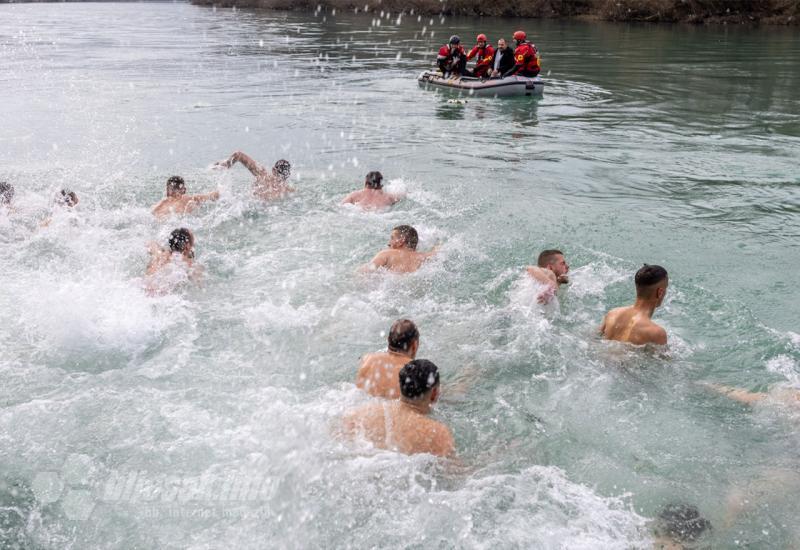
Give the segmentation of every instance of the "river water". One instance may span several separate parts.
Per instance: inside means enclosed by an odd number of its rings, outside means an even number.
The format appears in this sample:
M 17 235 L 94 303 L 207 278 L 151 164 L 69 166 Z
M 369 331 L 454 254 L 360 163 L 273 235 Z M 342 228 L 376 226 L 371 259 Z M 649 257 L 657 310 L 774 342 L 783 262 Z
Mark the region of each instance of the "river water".
M 459 547 L 644 548 L 651 546 L 654 518 L 669 504 L 692 504 L 713 524 L 701 543 L 715 548 L 800 546 L 796 507 L 800 492 L 799 414 L 775 401 L 749 408 L 711 392 L 704 381 L 760 390 L 800 386 L 799 273 L 800 40 L 795 30 L 676 27 L 330 13 L 304 14 L 213 9 L 182 4 L 8 4 L 0 7 L 0 178 L 16 185 L 15 211 L 0 214 L 0 536 L 4 547 L 65 548 Z M 462 465 L 441 464 L 426 456 L 408 457 L 338 440 L 330 433 L 341 413 L 368 400 L 352 385 L 360 355 L 383 347 L 390 322 L 404 315 L 417 321 L 422 335 L 419 356 L 436 361 L 442 372 L 443 398 L 434 415 L 452 427 Z M 541 51 L 547 89 L 542 99 L 454 99 L 418 88 L 414 76 L 431 64 L 436 49 L 450 34 L 508 36 L 522 24 Z M 671 276 L 668 298 L 656 317 L 670 332 L 668 350 L 632 350 L 599 341 L 595 331 L 605 311 L 632 300 L 632 275 L 643 262 L 664 264 Z M 182 224 L 195 230 L 204 283 L 154 298 L 141 291 L 147 244 Z M 403 222 L 419 228 L 422 250 L 441 242 L 438 258 L 411 276 L 360 276 L 355 270 L 386 244 L 390 228 Z M 268 164 L 284 156 L 293 162 L 295 195 L 267 207 L 250 200 L 247 170 L 212 171 L 210 165 L 239 148 Z M 542 248 L 562 248 L 572 268 L 572 282 L 552 308 L 540 309 L 522 273 Z M 172 174 L 184 175 L 191 191 L 223 190 L 221 200 L 191 216 L 157 223 L 149 213 Z M 408 197 L 388 213 L 364 214 L 336 203 L 374 169 Z M 82 201 L 72 213 L 56 211 L 49 226 L 39 227 L 61 187 L 75 189 Z

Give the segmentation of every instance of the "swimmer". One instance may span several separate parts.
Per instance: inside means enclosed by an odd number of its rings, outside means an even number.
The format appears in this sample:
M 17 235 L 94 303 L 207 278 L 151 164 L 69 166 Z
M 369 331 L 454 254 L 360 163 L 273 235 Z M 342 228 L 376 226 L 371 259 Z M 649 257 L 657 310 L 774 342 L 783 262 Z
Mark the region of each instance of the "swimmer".
M 343 419 L 343 432 L 351 437 L 361 436 L 373 443 L 376 447 L 400 452 L 405 454 L 428 453 L 442 457 L 453 457 L 455 453 L 455 443 L 450 430 L 442 423 L 428 417 L 439 396 L 439 374 L 436 365 L 425 359 L 416 359 L 407 363 L 400 371 L 398 377 L 401 394 L 400 400 L 373 402 L 350 413 Z
M 564 254 L 559 250 L 550 249 L 542 251 L 537 260 L 537 266 L 527 266 L 527 273 L 536 281 L 544 285 L 544 289 L 537 295 L 537 301 L 542 304 L 549 303 L 557 293 L 560 285 L 569 283 L 568 275 L 569 267 L 565 260 Z
M 371 171 L 366 176 L 364 189 L 352 192 L 343 199 L 342 204 L 353 204 L 365 209 L 383 209 L 391 206 L 399 201 L 400 197 L 383 191 L 382 181 L 383 177 L 381 173 L 377 171 Z
M 15 209 L 12 204 L 15 193 L 15 189 L 12 185 L 4 181 L 0 183 L 0 207 L 6 210 L 7 213 L 11 213 L 15 211 Z
M 76 193 L 70 190 L 62 189 L 56 196 L 55 205 L 65 208 L 72 209 L 79 203 L 79 199 Z M 53 217 L 51 216 L 40 222 L 40 227 L 48 227 L 52 221 Z
M 708 383 L 701 384 L 711 389 L 724 396 L 743 404 L 752 405 L 768 400 L 772 402 L 800 409 L 800 390 L 784 387 L 773 387 L 767 392 L 751 392 L 744 389 L 723 385 Z
M 247 155 L 240 151 L 235 151 L 228 159 L 215 163 L 215 167 L 229 168 L 238 161 L 244 165 L 256 178 L 253 185 L 253 192 L 256 197 L 265 200 L 273 200 L 282 197 L 295 190 L 286 183 L 291 173 L 291 166 L 288 161 L 282 159 L 276 162 L 271 171 L 269 171 Z
M 388 337 L 388 350 L 384 352 L 371 353 L 362 357 L 355 385 L 373 396 L 393 399 L 400 397 L 400 389 L 398 376 L 400 371 L 407 363 L 415 358 L 419 345 L 419 333 L 416 326 L 411 320 L 401 319 L 394 322 L 390 329 Z
M 176 266 L 180 268 L 179 279 L 199 280 L 200 270 L 194 263 L 195 254 L 194 249 L 195 241 L 193 233 L 187 228 L 180 228 L 172 231 L 168 240 L 168 248 L 164 248 L 155 243 L 151 243 L 149 252 L 151 257 L 146 270 L 146 290 L 151 295 L 164 293 L 172 281 L 157 280 L 157 275 L 169 271 L 169 266 Z
M 216 201 L 220 195 L 219 191 L 214 191 L 208 194 L 192 195 L 186 195 L 187 191 L 184 179 L 179 176 L 171 176 L 166 183 L 166 198 L 162 199 L 153 209 L 153 214 L 157 217 L 162 218 L 172 214 L 185 214 L 190 213 L 200 204 L 207 201 Z
M 404 273 L 413 272 L 420 268 L 423 263 L 437 253 L 437 247 L 428 252 L 422 253 L 416 251 L 418 240 L 418 233 L 414 228 L 408 225 L 401 225 L 393 228 L 387 250 L 380 251 L 371 262 L 361 268 L 361 272 L 372 271 L 383 268 L 393 272 Z
M 683 550 L 687 544 L 691 545 L 698 541 L 705 533 L 711 530 L 711 523 L 706 519 L 702 517 L 696 507 L 688 504 L 669 504 L 662 509 L 655 522 L 654 533 L 656 537 L 653 548 L 657 550 Z
M 650 344 L 663 345 L 667 344 L 667 333 L 662 327 L 652 322 L 651 318 L 656 308 L 660 307 L 666 294 L 668 285 L 668 273 L 662 266 L 646 264 L 635 274 L 636 300 L 633 305 L 614 309 L 607 313 L 599 329 L 604 338 L 639 345 Z

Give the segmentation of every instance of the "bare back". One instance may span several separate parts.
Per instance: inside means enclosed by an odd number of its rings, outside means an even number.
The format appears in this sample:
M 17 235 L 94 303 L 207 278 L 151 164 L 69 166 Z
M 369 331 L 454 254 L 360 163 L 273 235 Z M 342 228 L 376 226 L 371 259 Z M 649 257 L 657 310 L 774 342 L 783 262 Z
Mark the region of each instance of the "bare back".
M 253 194 L 258 198 L 266 201 L 280 199 L 295 190 L 287 184 L 286 181 L 270 173 L 263 172 L 256 175 L 253 187 Z
M 156 217 L 163 218 L 173 214 L 187 214 L 193 212 L 201 203 L 211 200 L 217 200 L 219 197 L 219 192 L 215 191 L 205 195 L 187 195 L 167 197 L 161 200 L 153 209 L 153 213 Z
M 435 251 L 424 253 L 418 252 L 405 248 L 399 249 L 389 249 L 379 252 L 372 261 L 372 266 L 377 269 L 384 268 L 390 271 L 398 273 L 409 273 L 418 270 L 424 262 L 434 255 Z
M 395 399 L 400 397 L 399 373 L 403 366 L 413 359 L 409 356 L 394 352 L 379 352 L 365 355 L 362 359 L 356 380 L 356 385 L 371 395 L 384 398 Z
M 343 203 L 356 205 L 366 210 L 375 210 L 387 208 L 399 201 L 400 199 L 394 195 L 387 193 L 382 190 L 366 188 L 349 194 L 343 201 Z
M 652 321 L 646 313 L 632 306 L 628 306 L 614 309 L 607 313 L 600 330 L 604 338 L 638 345 L 650 344 L 663 345 L 667 343 L 667 335 L 664 329 Z
M 444 424 L 432 419 L 397 400 L 387 402 L 371 403 L 347 415 L 343 420 L 343 427 L 346 434 L 353 438 L 360 437 L 369 441 L 378 448 L 396 451 L 407 454 L 428 453 L 443 457 L 453 456 L 455 451 L 454 439 L 449 429 Z

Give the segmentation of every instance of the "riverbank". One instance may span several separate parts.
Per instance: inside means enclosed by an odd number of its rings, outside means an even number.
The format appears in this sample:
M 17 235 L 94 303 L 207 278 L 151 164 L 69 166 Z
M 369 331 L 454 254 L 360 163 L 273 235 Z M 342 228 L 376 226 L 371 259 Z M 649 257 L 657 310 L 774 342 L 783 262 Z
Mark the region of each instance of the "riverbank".
M 764 24 L 797 25 L 800 20 L 800 0 L 521 0 L 494 0 L 490 2 L 478 0 L 450 0 L 446 3 L 438 0 L 373 0 L 369 2 L 349 0 L 192 0 L 194 4 L 225 7 L 260 8 L 284 10 L 315 10 L 319 5 L 323 9 L 332 10 L 385 11 L 400 13 L 513 17 L 540 18 L 576 18 L 612 21 L 663 22 L 680 22 L 696 24 Z

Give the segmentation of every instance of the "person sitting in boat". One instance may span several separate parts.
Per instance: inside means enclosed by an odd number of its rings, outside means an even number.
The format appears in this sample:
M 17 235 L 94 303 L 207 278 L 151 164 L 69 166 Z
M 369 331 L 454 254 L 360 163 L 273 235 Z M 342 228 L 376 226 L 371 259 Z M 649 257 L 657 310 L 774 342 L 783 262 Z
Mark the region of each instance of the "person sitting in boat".
M 437 57 L 437 61 L 439 69 L 445 77 L 452 75 L 457 76 L 465 75 L 467 57 L 463 47 L 460 44 L 460 38 L 453 34 L 447 44 L 441 47 Z
M 491 73 L 491 78 L 500 78 L 514 67 L 515 61 L 514 50 L 508 46 L 506 41 L 503 37 L 498 40 L 498 47 L 495 53 L 493 61 L 493 69 Z
M 476 44 L 467 55 L 466 60 L 476 59 L 476 64 L 471 74 L 478 78 L 484 78 L 488 76 L 491 69 L 495 51 L 493 47 L 488 42 L 486 34 L 479 34 L 476 39 Z
M 526 40 L 526 33 L 523 31 L 516 31 L 513 36 L 516 43 L 515 56 L 515 65 L 510 70 L 503 74 L 503 77 L 514 75 L 529 77 L 534 77 L 538 75 L 541 69 L 538 49 L 531 43 Z

